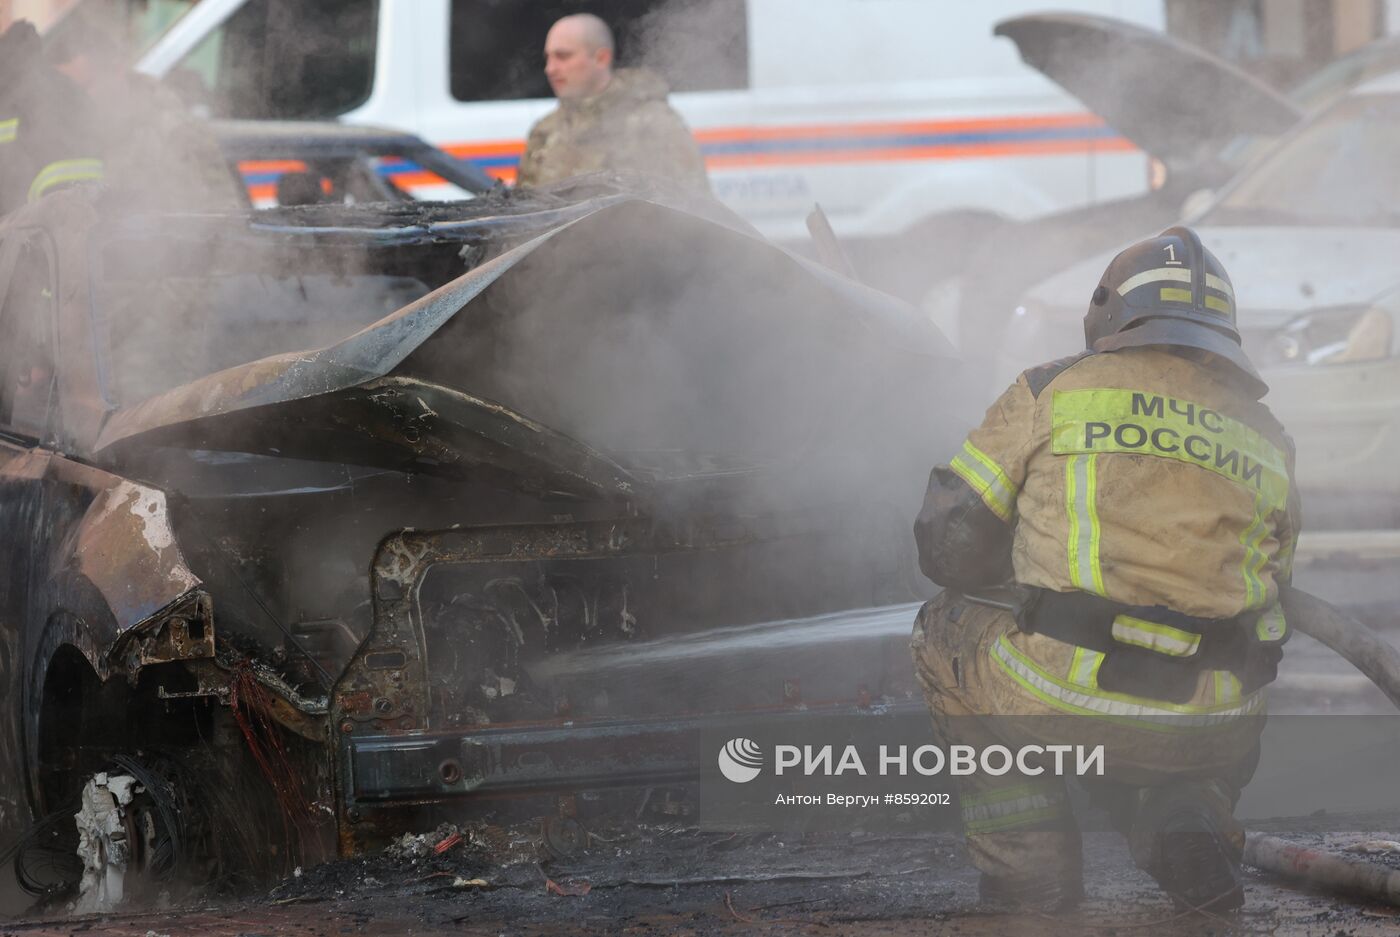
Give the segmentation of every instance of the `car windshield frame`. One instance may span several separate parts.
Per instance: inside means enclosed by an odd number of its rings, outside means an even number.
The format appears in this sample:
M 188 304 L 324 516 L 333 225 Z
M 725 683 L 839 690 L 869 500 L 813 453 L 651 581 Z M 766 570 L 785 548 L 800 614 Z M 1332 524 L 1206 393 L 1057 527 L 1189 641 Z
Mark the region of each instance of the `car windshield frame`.
M 135 53 L 133 63 L 137 61 L 151 49 L 178 24 L 185 19 L 201 0 L 183 0 L 183 8 L 168 21 L 154 30 L 134 48 Z M 97 2 L 97 0 L 85 0 L 89 3 Z
M 153 48 L 181 22 L 187 18 L 190 13 L 202 0 L 164 0 L 161 4 L 152 6 L 143 12 L 128 14 L 126 21 L 130 40 L 130 61 L 133 67 Z M 50 37 L 63 31 L 65 23 L 81 18 L 87 10 L 105 10 L 112 0 L 76 0 L 46 32 L 46 37 Z M 160 22 L 159 18 L 161 9 L 175 9 L 178 5 L 178 9 L 168 21 Z M 155 28 L 145 32 L 153 24 Z

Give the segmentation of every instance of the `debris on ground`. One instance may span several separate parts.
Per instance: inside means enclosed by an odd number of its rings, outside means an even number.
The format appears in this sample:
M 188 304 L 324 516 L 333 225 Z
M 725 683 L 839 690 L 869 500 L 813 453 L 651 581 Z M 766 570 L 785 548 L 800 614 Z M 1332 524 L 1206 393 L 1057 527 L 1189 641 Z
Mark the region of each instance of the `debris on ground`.
M 1342 851 L 1352 853 L 1379 854 L 1400 854 L 1400 842 L 1392 840 L 1368 840 L 1345 847 Z
M 563 897 L 580 897 L 588 895 L 592 889 L 592 885 L 587 880 L 580 880 L 566 881 L 561 884 L 547 877 L 545 878 L 547 893 Z

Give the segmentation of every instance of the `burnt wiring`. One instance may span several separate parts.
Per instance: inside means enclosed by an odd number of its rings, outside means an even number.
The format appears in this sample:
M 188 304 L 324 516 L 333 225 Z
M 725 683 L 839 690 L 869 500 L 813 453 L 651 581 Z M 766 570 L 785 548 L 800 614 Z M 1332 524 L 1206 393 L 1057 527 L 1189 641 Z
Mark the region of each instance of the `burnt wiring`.
M 260 773 L 273 790 L 277 801 L 285 840 L 294 847 L 289 853 L 289 861 L 305 856 L 307 845 L 315 841 L 316 835 L 313 807 L 298 782 L 299 773 L 282 741 L 281 730 L 272 715 L 272 698 L 256 677 L 247 663 L 236 667 L 230 680 L 230 708 L 248 749 Z
M 184 859 L 184 829 L 175 786 L 163 777 L 149 770 L 134 758 L 119 754 L 112 757 L 112 762 L 120 773 L 129 774 L 136 779 L 153 806 L 160 823 L 152 842 L 152 851 L 146 859 L 145 867 L 149 875 L 158 880 L 167 878 L 183 865 Z
M 75 798 L 31 825 L 19 839 L 0 854 L 0 866 L 13 860 L 13 870 L 17 884 L 27 895 L 44 898 L 59 898 L 75 890 L 84 868 L 77 854 L 77 832 L 73 819 L 80 802 Z

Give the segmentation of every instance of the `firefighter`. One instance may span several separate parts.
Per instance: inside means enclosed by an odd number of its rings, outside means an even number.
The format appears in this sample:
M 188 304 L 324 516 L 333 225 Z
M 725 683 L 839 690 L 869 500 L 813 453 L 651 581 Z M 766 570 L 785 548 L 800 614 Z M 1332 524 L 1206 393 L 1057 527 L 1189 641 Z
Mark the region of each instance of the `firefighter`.
M 545 73 L 560 104 L 532 127 L 518 173 L 518 184 L 537 186 L 597 171 L 639 171 L 668 178 L 688 189 L 709 193 L 709 184 L 698 147 L 678 114 L 667 103 L 668 86 L 660 76 L 647 69 L 613 69 L 614 41 L 610 29 L 599 17 L 589 14 L 574 14 L 556 21 L 547 35 L 545 47 Z
M 1278 603 L 1278 586 L 1288 581 L 1299 524 L 1291 441 L 1260 399 L 1267 389 L 1240 346 L 1233 288 L 1224 268 L 1188 227 L 1174 227 L 1115 256 L 1094 292 L 1084 321 L 1085 351 L 1027 371 L 996 401 L 950 462 L 934 468 L 915 531 L 922 571 L 946 590 L 920 610 L 911 642 L 916 668 L 938 730 L 952 743 L 974 745 L 1103 744 L 1105 773 L 1083 783 L 1127 839 L 1133 859 L 1181 906 L 1231 911 L 1244 903 L 1238 874 L 1244 831 L 1231 815 L 1239 794 L 1254 772 L 1264 713 L 1262 688 L 1274 678 L 1289 631 Z M 976 774 L 959 779 L 961 816 L 971 859 L 981 872 L 981 893 L 990 901 L 1044 910 L 1072 906 L 1082 895 L 1080 836 L 1061 775 L 1012 772 L 1001 777 Z
M 23 197 L 16 194 L 31 175 L 28 158 L 19 143 L 20 101 L 15 91 L 30 64 L 39 56 L 40 40 L 32 24 L 24 20 L 18 20 L 0 35 L 0 215 L 23 203 Z
M 116 11 L 99 7 L 82 7 L 74 13 L 61 34 L 45 52 L 54 68 L 93 103 L 84 130 L 100 150 L 104 172 L 110 185 L 135 194 L 142 204 L 169 210 L 237 210 L 243 205 L 232 171 L 206 121 L 196 117 L 174 91 L 128 68 L 129 52 L 122 38 L 124 25 Z
M 0 214 L 8 212 L 59 188 L 78 183 L 100 181 L 104 175 L 99 143 L 90 131 L 91 103 L 79 88 L 50 65 L 45 56 L 40 38 L 31 23 L 18 19 L 0 38 Z

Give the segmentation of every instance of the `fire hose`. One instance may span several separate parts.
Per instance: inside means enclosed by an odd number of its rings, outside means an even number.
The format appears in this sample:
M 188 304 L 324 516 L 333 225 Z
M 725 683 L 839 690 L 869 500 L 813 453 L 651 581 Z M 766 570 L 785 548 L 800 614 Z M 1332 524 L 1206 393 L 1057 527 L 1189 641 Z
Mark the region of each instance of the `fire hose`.
M 1255 868 L 1316 887 L 1346 893 L 1363 899 L 1400 905 L 1400 871 L 1370 863 L 1358 861 L 1256 832 L 1247 835 L 1244 860 Z M 1362 624 L 1321 599 L 1289 586 L 1282 586 L 1279 594 L 1288 623 L 1332 649 L 1367 677 L 1400 709 L 1400 651 Z
M 1281 586 L 1280 596 L 1286 620 L 1300 631 L 1318 640 L 1352 664 L 1376 685 L 1394 705 L 1400 708 L 1400 651 L 1362 624 L 1321 599 L 1289 586 Z

